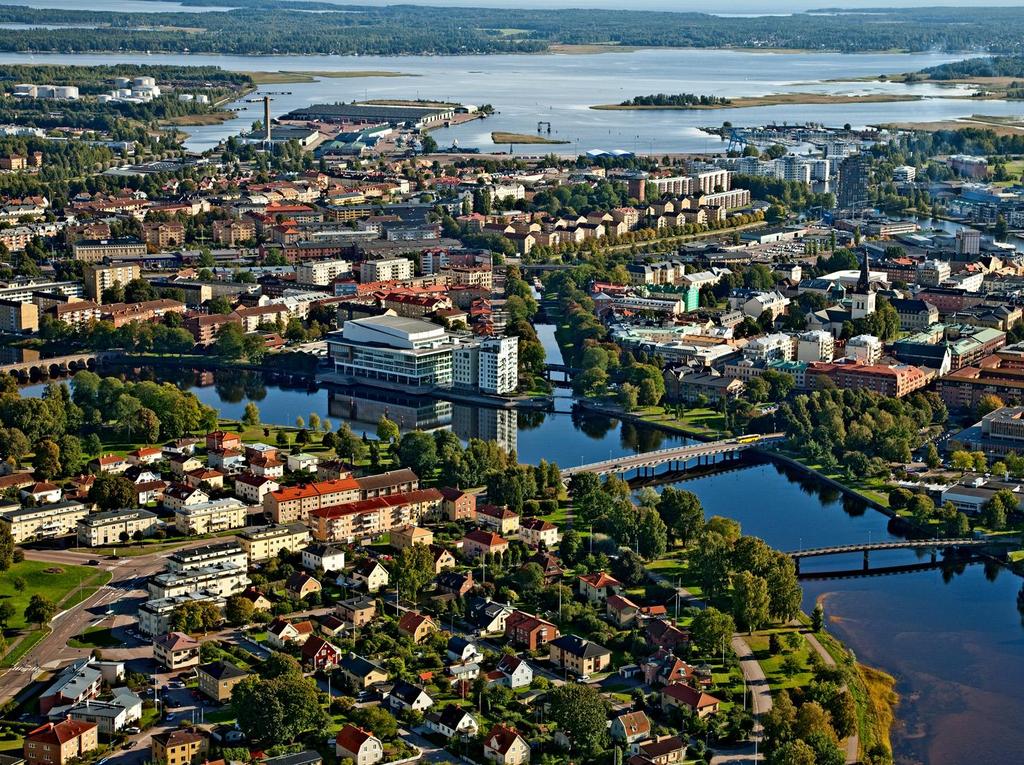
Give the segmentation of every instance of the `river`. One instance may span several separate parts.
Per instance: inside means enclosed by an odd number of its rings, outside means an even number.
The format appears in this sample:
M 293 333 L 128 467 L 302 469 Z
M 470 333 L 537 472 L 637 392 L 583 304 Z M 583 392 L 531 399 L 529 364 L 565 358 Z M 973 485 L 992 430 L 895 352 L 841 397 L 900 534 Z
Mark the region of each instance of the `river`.
M 859 660 L 895 675 L 901 697 L 893 744 L 900 765 L 962 763 L 993 765 L 1024 760 L 1024 741 L 1017 733 L 1018 720 L 1024 719 L 1024 636 L 1014 597 L 1022 581 L 1007 571 L 971 563 L 956 571 L 933 569 L 887 576 L 804 582 L 804 607 L 809 612 L 819 598 L 824 601 L 830 629 L 854 650 Z M 682 438 L 598 416 L 573 413 L 566 390 L 554 413 L 517 413 L 438 402 L 344 392 L 281 387 L 251 373 L 184 371 L 160 376 L 196 393 L 203 402 L 218 407 L 226 418 L 240 418 L 248 401 L 256 402 L 266 423 L 290 425 L 313 412 L 331 419 L 334 427 L 346 418 L 357 432 L 373 433 L 376 417 L 385 412 L 405 427 L 450 428 L 464 440 L 472 437 L 495 438 L 517 451 L 521 462 L 536 464 L 541 458 L 567 466 L 685 443 Z M 700 495 L 707 513 L 737 518 L 746 533 L 759 536 L 777 548 L 787 550 L 826 545 L 896 539 L 886 517 L 793 470 L 750 459 L 737 469 L 692 478 L 676 484 Z M 803 571 L 852 570 L 861 567 L 859 554 L 804 561 Z M 909 551 L 873 552 L 872 566 L 899 566 L 928 560 L 922 554 Z M 538 326 L 542 341 L 553 338 L 548 324 Z M 39 394 L 41 384 L 22 389 L 26 395 Z
M 730 121 L 737 127 L 777 122 L 864 126 L 884 122 L 952 119 L 978 113 L 1006 116 L 1024 114 L 1024 105 L 1016 102 L 937 98 L 938 94 L 968 93 L 962 86 L 957 91 L 931 84 L 906 85 L 876 82 L 834 82 L 830 80 L 914 71 L 965 57 L 951 54 L 890 54 L 786 53 L 692 49 L 642 49 L 623 52 L 575 55 L 413 56 L 232 56 L 172 54 L 32 54 L 0 53 L 0 63 L 213 65 L 239 71 L 383 71 L 416 75 L 408 77 L 321 78 L 314 82 L 267 86 L 266 90 L 275 92 L 272 108 L 275 116 L 315 103 L 374 98 L 442 99 L 477 105 L 491 103 L 497 115 L 433 133 L 440 144 L 504 151 L 489 140 L 492 130 L 536 134 L 538 120 L 551 121 L 552 138 L 568 142 L 560 145 L 517 147 L 517 153 L 558 153 L 574 155 L 593 149 L 647 152 L 703 152 L 724 150 L 726 144 L 698 128 Z M 892 93 L 921 95 L 925 100 L 907 102 L 769 106 L 702 111 L 597 111 L 588 107 L 652 93 L 705 93 L 728 97 L 755 96 L 794 91 L 849 94 Z M 189 148 L 200 152 L 245 129 L 262 116 L 262 104 L 237 103 L 238 117 L 221 124 L 186 128 Z

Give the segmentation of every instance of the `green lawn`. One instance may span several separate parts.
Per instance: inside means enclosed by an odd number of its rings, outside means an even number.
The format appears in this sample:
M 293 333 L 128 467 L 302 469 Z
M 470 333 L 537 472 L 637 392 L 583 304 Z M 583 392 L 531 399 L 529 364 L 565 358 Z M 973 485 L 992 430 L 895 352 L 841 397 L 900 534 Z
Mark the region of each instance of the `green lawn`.
M 15 665 L 26 653 L 49 633 L 49 627 L 45 627 L 41 630 L 34 630 L 27 633 L 0 661 L 0 667 L 10 667 Z
M 783 650 L 774 654 L 769 650 L 770 634 L 777 634 L 781 640 L 785 634 L 795 632 L 792 628 L 766 629 L 744 637 L 765 673 L 773 693 L 783 689 L 808 686 L 813 677 L 809 663 L 813 650 L 805 640 L 801 639 L 799 648 L 792 650 L 788 649 L 783 640 Z M 783 663 L 789 655 L 796 657 L 800 665 L 800 671 L 793 674 L 787 674 L 783 669 Z
M 645 407 L 635 413 L 641 416 L 644 421 L 683 432 L 703 437 L 714 438 L 719 438 L 723 436 L 725 431 L 725 419 L 721 413 L 711 409 L 703 408 L 688 409 L 681 417 L 676 418 L 674 414 L 666 412 L 662 406 Z
M 60 602 L 77 588 L 90 588 L 109 581 L 110 573 L 91 567 L 26 560 L 11 566 L 7 571 L 0 573 L 0 599 L 14 606 L 15 615 L 8 624 L 8 630 L 17 630 L 27 626 L 24 617 L 24 611 L 32 595 L 38 594 L 60 605 L 62 609 L 68 605 Z M 20 591 L 14 586 L 19 577 L 24 583 L 24 588 Z

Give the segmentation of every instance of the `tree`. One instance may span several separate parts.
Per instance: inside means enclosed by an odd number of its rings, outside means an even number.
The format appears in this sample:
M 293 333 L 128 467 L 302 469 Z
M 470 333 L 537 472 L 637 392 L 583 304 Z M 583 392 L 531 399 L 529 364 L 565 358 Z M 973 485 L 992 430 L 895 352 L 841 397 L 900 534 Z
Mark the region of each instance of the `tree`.
M 327 725 L 327 716 L 320 704 L 319 694 L 312 680 L 306 679 L 299 673 L 267 679 L 250 676 L 233 688 L 231 706 L 240 728 L 251 741 L 263 743 L 290 743 L 306 731 L 321 730 Z
M 741 571 L 734 580 L 733 599 L 733 612 L 735 620 L 750 633 L 768 623 L 770 616 L 768 589 L 767 581 L 763 578 L 755 575 L 748 571 Z
M 671 487 L 666 487 L 661 494 L 657 507 L 668 528 L 669 533 L 686 547 L 698 535 L 704 524 L 704 511 L 700 500 L 695 493 Z
M 812 612 L 812 630 L 815 632 L 820 632 L 824 626 L 824 610 L 823 606 L 820 602 L 815 604 L 815 607 Z
M 970 452 L 962 450 L 954 450 L 950 456 L 951 464 L 953 468 L 964 471 L 973 469 L 974 465 L 973 457 Z
M 172 630 L 189 633 L 207 632 L 215 628 L 221 621 L 220 609 L 213 602 L 186 602 L 176 607 L 171 613 L 170 624 Z
M 7 629 L 10 621 L 16 614 L 16 609 L 10 602 L 4 601 L 0 603 L 0 626 L 3 630 Z
M 437 464 L 438 457 L 434 438 L 429 434 L 419 430 L 415 430 L 407 433 L 401 437 L 398 450 L 399 461 L 402 466 L 410 468 L 416 475 L 422 478 L 430 476 Z
M 232 322 L 222 325 L 212 346 L 213 353 L 222 358 L 230 360 L 237 360 L 245 357 L 245 333 L 239 324 Z
M 31 443 L 23 431 L 16 427 L 10 427 L 8 428 L 0 428 L 0 459 L 12 459 L 16 464 L 20 464 L 21 460 L 32 451 Z
M 33 458 L 33 470 L 40 478 L 47 480 L 61 474 L 60 450 L 57 444 L 51 439 L 45 439 L 37 444 Z
M 631 586 L 642 585 L 648 576 L 642 558 L 632 550 L 624 549 L 618 558 L 613 563 L 613 574 L 621 581 Z
M 628 382 L 621 384 L 618 397 L 619 404 L 625 412 L 630 412 L 638 407 L 640 389 Z
M 763 718 L 764 733 L 772 747 L 776 747 L 782 743 L 792 738 L 796 720 L 796 708 L 792 702 L 789 692 L 782 689 L 774 698 L 772 708 Z
M 88 499 L 96 504 L 103 510 L 109 510 L 132 507 L 136 501 L 135 486 L 131 481 L 123 476 L 104 473 L 97 476 L 88 493 Z
M 409 547 L 403 548 L 398 557 L 395 567 L 396 583 L 402 596 L 415 601 L 420 591 L 435 575 L 433 554 L 427 545 L 416 544 Z
M 730 640 L 736 628 L 733 618 L 713 607 L 708 606 L 693 618 L 690 631 L 693 642 L 702 656 L 707 656 L 719 653 Z
M 225 617 L 232 625 L 239 626 L 247 624 L 251 622 L 255 610 L 253 602 L 247 598 L 240 595 L 233 595 L 228 598 L 225 605 Z
M 578 532 L 573 529 L 567 529 L 563 534 L 559 547 L 559 555 L 565 565 L 570 567 L 575 566 L 580 559 L 583 549 L 583 545 L 582 540 Z M 2 524 L 0 529 L 5 528 Z
M 806 739 L 815 733 L 823 733 L 836 741 L 836 734 L 831 725 L 829 715 L 819 703 L 814 701 L 805 701 L 798 710 L 794 733 L 797 738 Z
M 987 393 L 980 396 L 976 408 L 976 413 L 979 418 L 983 417 L 991 412 L 1004 407 L 1005 403 L 998 395 Z
M 1017 508 L 1017 501 L 1013 492 L 1007 489 L 1000 489 L 983 506 L 981 517 L 982 523 L 991 530 L 1001 530 L 1006 526 L 1008 515 Z
M 857 722 L 857 710 L 855 701 L 848 688 L 841 688 L 829 702 L 827 706 L 832 726 L 839 737 L 844 739 L 856 730 Z
M 76 475 L 80 473 L 86 461 L 81 440 L 77 437 L 73 435 L 65 434 L 58 439 L 58 444 L 60 451 L 60 458 L 63 475 Z
M 593 753 L 602 748 L 606 738 L 607 710 L 603 699 L 598 691 L 590 685 L 570 683 L 556 689 L 549 694 L 550 717 L 558 724 L 558 728 L 568 737 L 577 756 Z
M 778 749 L 774 751 L 770 760 L 771 765 L 816 765 L 816 753 L 808 744 L 801 740 L 784 742 Z
M 255 427 L 259 425 L 261 420 L 260 410 L 256 404 L 250 401 L 246 404 L 243 416 L 241 421 L 244 426 L 249 427 Z
M 58 606 L 51 600 L 39 594 L 33 594 L 24 612 L 24 617 L 27 622 L 36 624 L 41 629 L 43 624 L 49 622 L 58 611 Z
M 376 431 L 377 438 L 384 443 L 390 443 L 397 440 L 401 434 L 397 424 L 382 414 L 378 421 Z
M 925 461 L 929 469 L 936 470 L 942 463 L 938 449 L 934 443 L 929 443 L 926 448 Z
M 0 524 L 0 571 L 7 571 L 14 562 L 15 544 L 8 524 Z

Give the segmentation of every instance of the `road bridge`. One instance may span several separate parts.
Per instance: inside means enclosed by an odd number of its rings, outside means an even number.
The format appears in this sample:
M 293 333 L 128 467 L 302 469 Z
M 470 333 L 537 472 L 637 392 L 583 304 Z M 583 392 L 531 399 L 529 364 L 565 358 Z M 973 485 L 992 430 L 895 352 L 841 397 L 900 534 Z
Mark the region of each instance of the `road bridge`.
M 121 353 L 117 351 L 100 351 L 96 352 L 85 351 L 58 356 L 31 360 L 0 365 L 0 374 L 12 375 L 22 380 L 38 379 L 47 376 L 53 377 L 71 374 L 86 369 L 93 370 L 106 359 L 118 357 Z
M 687 463 L 695 460 L 698 465 L 713 463 L 717 458 L 734 459 L 744 452 L 781 442 L 784 438 L 782 432 L 762 435 L 749 435 L 718 441 L 694 444 L 615 458 L 563 469 L 560 474 L 565 481 L 580 473 L 589 472 L 602 476 L 612 474 L 623 476 L 634 471 L 640 476 L 653 476 L 659 466 L 668 465 L 670 471 L 677 472 L 685 469 Z

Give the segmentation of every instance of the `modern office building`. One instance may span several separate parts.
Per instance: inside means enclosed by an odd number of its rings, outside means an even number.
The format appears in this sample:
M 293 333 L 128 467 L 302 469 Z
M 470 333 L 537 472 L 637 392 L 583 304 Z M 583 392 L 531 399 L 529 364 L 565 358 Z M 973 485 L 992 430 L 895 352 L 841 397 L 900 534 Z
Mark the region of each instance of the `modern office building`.
M 453 383 L 453 353 L 455 346 L 443 327 L 421 320 L 386 315 L 348 321 L 340 332 L 331 333 L 327 339 L 330 358 L 334 362 L 337 373 L 360 380 L 426 389 L 434 387 L 451 387 Z

